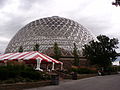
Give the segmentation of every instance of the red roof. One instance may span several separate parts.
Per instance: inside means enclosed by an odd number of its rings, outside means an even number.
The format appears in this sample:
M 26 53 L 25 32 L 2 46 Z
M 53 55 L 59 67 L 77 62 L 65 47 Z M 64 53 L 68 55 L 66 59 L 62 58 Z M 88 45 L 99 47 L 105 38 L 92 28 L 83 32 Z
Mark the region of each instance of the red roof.
M 33 52 L 26 52 L 18 53 L 20 52 L 14 53 L 9 53 L 0 55 L 0 61 L 13 60 L 32 60 L 41 59 L 42 61 L 51 62 L 58 63 L 59 64 L 63 64 L 63 63 L 48 56 L 42 53 L 35 51 L 31 51 Z

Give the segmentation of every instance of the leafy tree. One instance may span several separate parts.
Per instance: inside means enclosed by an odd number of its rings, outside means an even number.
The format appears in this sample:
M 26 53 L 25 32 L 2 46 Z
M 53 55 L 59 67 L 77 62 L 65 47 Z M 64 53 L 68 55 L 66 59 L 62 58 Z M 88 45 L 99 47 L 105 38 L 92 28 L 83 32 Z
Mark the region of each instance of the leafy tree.
M 59 48 L 57 43 L 55 42 L 53 47 L 54 51 L 54 55 L 53 58 L 57 60 L 59 60 L 59 59 L 61 55 L 61 53 L 60 48 Z
M 39 44 L 36 43 L 33 49 L 33 51 L 39 51 Z
M 23 47 L 21 45 L 18 50 L 18 52 L 23 52 Z
M 119 48 L 117 46 L 118 42 L 119 44 L 118 39 L 115 38 L 111 39 L 108 37 L 104 35 L 100 35 L 98 36 L 97 37 L 98 41 L 96 41 L 92 40 L 91 43 L 90 41 L 88 45 L 84 45 L 83 53 L 87 58 L 89 60 L 90 64 L 98 66 L 99 68 L 103 67 L 104 69 L 107 68 L 107 67 L 112 65 L 112 61 L 115 61 L 116 59 L 117 54 L 115 50 L 115 49 Z
M 76 66 L 79 66 L 80 63 L 79 58 L 78 52 L 75 42 L 74 45 L 74 51 L 73 49 L 74 60 L 73 64 Z

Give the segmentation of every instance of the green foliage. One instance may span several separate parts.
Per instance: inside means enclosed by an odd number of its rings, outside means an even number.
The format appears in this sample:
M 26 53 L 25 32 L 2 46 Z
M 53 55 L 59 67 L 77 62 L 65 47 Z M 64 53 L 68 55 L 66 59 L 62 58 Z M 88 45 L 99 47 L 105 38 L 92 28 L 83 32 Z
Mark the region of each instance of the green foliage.
M 118 68 L 113 66 L 109 67 L 108 67 L 104 70 L 107 72 L 117 72 L 118 70 Z
M 39 44 L 36 44 L 33 49 L 33 51 L 39 51 Z
M 74 72 L 77 72 L 79 74 L 94 74 L 98 72 L 96 70 L 92 70 L 88 68 L 72 68 L 73 73 Z
M 23 48 L 24 47 L 20 46 L 18 52 L 23 52 Z
M 74 51 L 73 49 L 74 60 L 73 64 L 76 66 L 79 66 L 80 62 L 78 54 L 78 52 L 75 42 L 74 45 Z
M 47 74 L 42 72 L 36 71 L 31 67 L 29 67 L 23 64 L 15 64 L 17 65 L 13 64 L 9 64 L 6 66 L 0 66 L 0 80 L 2 81 L 6 81 L 7 83 L 12 82 L 23 82 L 26 81 L 24 82 L 29 81 L 43 80 L 50 79 L 50 76 Z
M 89 44 L 84 46 L 83 52 L 85 56 L 86 56 L 90 63 L 90 64 L 95 65 L 99 66 L 97 67 L 102 67 L 104 68 L 112 65 L 112 60 L 113 62 L 116 58 L 117 54 L 115 50 L 115 49 L 119 47 L 117 47 L 118 41 L 119 40 L 114 38 L 112 39 L 111 39 L 108 37 L 104 35 L 100 35 L 98 36 L 97 37 L 98 41 L 93 41 L 89 42 Z
M 55 42 L 53 47 L 54 49 L 54 53 L 55 55 L 53 57 L 54 59 L 59 60 L 60 56 L 61 58 L 61 53 L 60 48 L 59 48 L 57 43 Z
M 120 71 L 120 66 L 116 67 L 118 68 L 118 71 Z

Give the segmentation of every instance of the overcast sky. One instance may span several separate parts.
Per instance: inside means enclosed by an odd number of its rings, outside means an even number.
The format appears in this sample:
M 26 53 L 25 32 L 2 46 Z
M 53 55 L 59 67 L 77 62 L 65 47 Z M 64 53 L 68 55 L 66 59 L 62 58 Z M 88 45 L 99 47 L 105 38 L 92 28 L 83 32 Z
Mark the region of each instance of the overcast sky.
M 102 34 L 112 37 L 115 37 L 119 39 L 120 41 L 120 24 L 119 26 L 120 18 L 120 7 L 116 7 L 110 4 L 115 0 L 0 0 L 0 52 L 4 52 L 5 49 L 7 45 L 11 39 L 16 33 L 17 31 L 28 23 L 34 20 L 45 17 L 55 16 L 59 16 L 71 19 L 76 21 L 92 31 L 96 36 Z

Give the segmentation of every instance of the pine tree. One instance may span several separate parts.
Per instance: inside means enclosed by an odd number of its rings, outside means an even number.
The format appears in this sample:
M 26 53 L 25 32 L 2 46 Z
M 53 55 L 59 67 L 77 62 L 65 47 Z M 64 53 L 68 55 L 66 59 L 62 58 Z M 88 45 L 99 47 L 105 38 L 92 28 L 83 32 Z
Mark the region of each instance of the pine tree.
M 23 47 L 21 45 L 18 50 L 18 52 L 23 52 Z
M 80 64 L 80 62 L 78 52 L 75 42 L 74 44 L 74 51 L 73 49 L 74 60 L 73 64 L 76 66 L 79 66 Z
M 39 51 L 39 44 L 36 43 L 33 49 L 33 51 Z
M 59 60 L 59 59 L 61 55 L 61 53 L 60 48 L 59 48 L 57 43 L 55 42 L 53 47 L 54 51 L 54 55 L 53 58 L 57 60 Z

